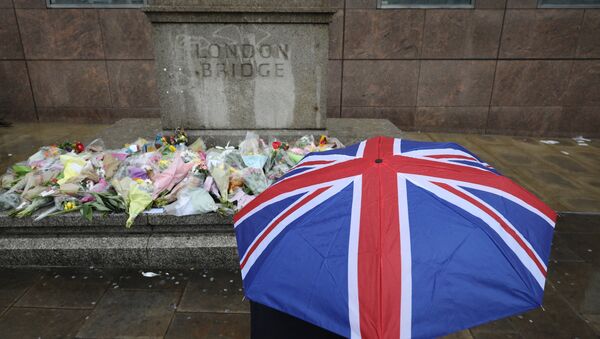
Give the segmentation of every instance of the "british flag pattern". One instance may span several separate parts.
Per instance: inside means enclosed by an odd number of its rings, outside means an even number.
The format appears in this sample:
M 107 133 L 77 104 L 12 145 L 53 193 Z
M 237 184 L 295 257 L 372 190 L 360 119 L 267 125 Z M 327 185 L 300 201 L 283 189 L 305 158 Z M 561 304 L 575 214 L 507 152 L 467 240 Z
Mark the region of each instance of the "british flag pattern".
M 556 217 L 555 212 L 533 195 L 466 149 L 454 143 L 423 142 L 385 137 L 375 137 L 344 148 L 309 154 L 288 173 L 238 212 L 234 218 L 240 265 L 246 296 L 252 300 L 292 315 L 345 337 L 354 338 L 432 338 L 538 307 L 542 301 L 548 261 Z

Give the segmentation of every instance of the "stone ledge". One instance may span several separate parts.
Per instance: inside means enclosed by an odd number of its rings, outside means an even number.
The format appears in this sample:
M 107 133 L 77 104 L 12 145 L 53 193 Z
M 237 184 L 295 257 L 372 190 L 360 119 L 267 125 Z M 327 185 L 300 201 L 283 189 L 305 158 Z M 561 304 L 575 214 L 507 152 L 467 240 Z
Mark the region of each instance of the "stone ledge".
M 140 268 L 149 267 L 186 267 L 221 268 L 234 269 L 238 268 L 238 261 L 235 237 L 231 234 L 159 235 L 147 234 L 143 235 L 108 235 L 28 236 L 10 236 L 0 238 L 0 266 L 69 266 L 130 267 Z

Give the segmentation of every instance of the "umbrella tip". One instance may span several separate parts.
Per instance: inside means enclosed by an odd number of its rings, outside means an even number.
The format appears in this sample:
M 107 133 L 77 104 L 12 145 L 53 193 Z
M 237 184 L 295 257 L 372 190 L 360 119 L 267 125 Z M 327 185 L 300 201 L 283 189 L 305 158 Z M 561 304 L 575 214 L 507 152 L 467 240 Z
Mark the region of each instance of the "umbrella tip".
M 375 160 L 375 163 L 382 163 L 383 161 L 384 160 L 379 158 Z

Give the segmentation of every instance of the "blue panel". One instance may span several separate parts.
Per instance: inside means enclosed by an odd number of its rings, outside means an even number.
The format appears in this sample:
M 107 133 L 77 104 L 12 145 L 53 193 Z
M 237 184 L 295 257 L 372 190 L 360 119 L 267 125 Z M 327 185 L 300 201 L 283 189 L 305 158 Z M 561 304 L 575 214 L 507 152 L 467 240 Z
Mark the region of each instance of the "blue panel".
M 429 142 L 417 141 L 402 139 L 401 146 L 401 152 L 407 152 L 419 150 L 442 149 L 452 149 L 462 151 L 472 156 L 481 162 L 483 162 L 479 157 L 465 148 L 455 143 Z
M 240 224 L 236 228 L 236 233 L 238 252 L 240 260 L 251 244 L 258 235 L 270 222 L 286 208 L 297 200 L 306 193 L 300 193 L 300 194 L 292 196 L 267 206 L 247 218 Z
M 528 271 L 520 263 L 516 256 L 484 222 L 411 183 L 407 183 L 412 257 L 412 308 L 413 324 L 412 333 L 415 338 L 429 338 L 446 334 L 537 307 L 542 301 L 543 291 Z
M 470 188 L 462 187 L 466 190 L 478 197 L 498 211 L 503 216 L 524 236 L 538 254 L 544 263 L 547 264 L 549 258 L 553 233 L 553 228 L 546 221 L 536 214 L 531 212 L 525 208 L 518 204 L 494 194 Z
M 244 280 L 246 295 L 252 300 L 287 313 L 344 336 L 350 336 L 348 317 L 348 298 L 347 289 L 349 228 L 351 213 L 353 184 L 350 185 L 334 196 L 293 222 L 271 243 L 249 271 Z

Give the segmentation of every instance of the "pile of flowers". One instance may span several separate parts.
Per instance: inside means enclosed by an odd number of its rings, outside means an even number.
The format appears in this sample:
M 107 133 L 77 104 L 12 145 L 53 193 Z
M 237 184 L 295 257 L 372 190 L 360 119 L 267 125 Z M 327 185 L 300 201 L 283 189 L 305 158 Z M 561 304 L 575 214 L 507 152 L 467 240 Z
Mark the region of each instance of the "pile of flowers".
M 207 149 L 201 138 L 189 144 L 187 134 L 179 128 L 172 136 L 157 135 L 154 141 L 149 142 L 142 137 L 120 149 L 106 150 L 102 140 L 97 139 L 86 146 L 79 142 L 46 146 L 42 147 L 25 161 L 12 165 L 0 179 L 0 211 L 8 211 L 9 215 L 20 218 L 35 215 L 35 220 L 54 215 L 77 212 L 90 221 L 96 211 L 103 214 L 125 212 L 129 215 L 125 226 L 130 227 L 137 215 L 151 208 L 158 208 L 160 212 L 178 216 L 216 212 L 231 214 L 241 208 L 296 165 L 308 153 L 343 147 L 337 139 L 323 136 L 316 143 L 312 136 L 305 136 L 290 144 L 277 140 L 272 140 L 267 144 L 255 133 L 249 132 L 237 148 L 229 145 Z

